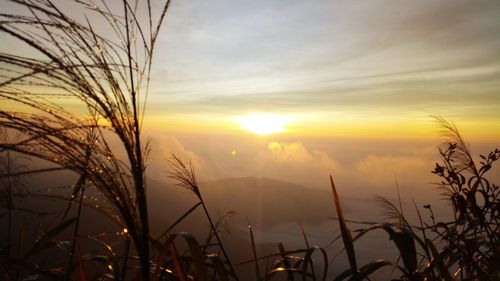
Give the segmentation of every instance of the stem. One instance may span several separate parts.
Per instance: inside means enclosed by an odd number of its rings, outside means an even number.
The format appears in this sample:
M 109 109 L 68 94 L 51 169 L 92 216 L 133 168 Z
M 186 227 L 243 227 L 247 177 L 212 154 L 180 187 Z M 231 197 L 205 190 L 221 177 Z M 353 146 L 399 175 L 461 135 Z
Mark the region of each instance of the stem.
M 69 281 L 71 277 L 73 259 L 76 247 L 77 238 L 78 234 L 80 220 L 83 200 L 85 188 L 85 184 L 84 182 L 80 195 L 79 206 L 78 208 L 76 220 L 76 224 L 74 230 L 72 243 L 71 250 L 69 257 L 68 267 L 66 273 L 66 280 Z
M 130 84 L 134 124 L 133 125 L 133 132 L 135 139 L 135 147 L 130 149 L 135 150 L 135 157 L 131 163 L 131 166 L 134 177 L 135 186 L 137 197 L 137 203 L 139 211 L 141 226 L 141 241 L 137 241 L 136 246 L 139 252 L 143 279 L 145 281 L 150 281 L 149 262 L 149 227 L 147 207 L 147 199 L 145 193 L 142 152 L 140 138 L 140 134 L 138 118 L 136 93 L 135 88 L 132 61 L 132 57 L 130 37 L 130 33 L 131 33 L 128 21 L 128 9 L 126 1 L 124 1 L 125 24 L 127 37 L 127 46 L 128 64 L 130 79 Z
M 255 267 L 256 277 L 258 281 L 262 280 L 260 276 L 260 271 L 258 257 L 255 245 L 255 241 L 251 225 L 249 225 L 250 238 L 251 238 L 252 251 L 255 262 Z
M 7 151 L 7 164 L 8 184 L 8 191 L 7 189 L 8 195 L 8 228 L 7 249 L 7 261 L 11 260 L 10 259 L 11 238 L 12 224 L 12 206 L 13 208 L 12 199 L 12 190 L 11 171 L 11 164 L 10 151 Z
M 232 264 L 226 252 L 222 242 L 218 234 L 214 224 L 209 214 L 205 204 L 200 193 L 199 197 L 200 201 L 201 202 L 205 213 L 208 219 L 213 232 L 219 244 L 225 258 L 226 259 L 231 271 L 231 272 L 236 280 L 240 280 L 239 279 L 236 274 Z
M 125 280 L 126 273 L 128 260 L 129 253 L 130 247 L 130 239 L 128 235 L 127 236 L 125 243 L 124 259 L 122 267 L 122 274 L 121 280 Z

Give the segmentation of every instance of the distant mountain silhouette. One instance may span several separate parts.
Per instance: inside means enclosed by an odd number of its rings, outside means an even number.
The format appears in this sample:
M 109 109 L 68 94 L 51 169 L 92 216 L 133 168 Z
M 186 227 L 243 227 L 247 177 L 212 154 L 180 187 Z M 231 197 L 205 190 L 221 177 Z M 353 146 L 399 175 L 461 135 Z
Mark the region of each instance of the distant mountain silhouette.
M 281 181 L 266 178 L 260 179 L 253 177 L 231 178 L 199 183 L 202 195 L 210 211 L 215 212 L 235 211 L 237 215 L 233 218 L 235 221 L 267 226 L 289 222 L 298 222 L 319 223 L 328 220 L 328 216 L 335 215 L 331 192 L 325 190 L 305 187 Z M 152 216 L 161 220 L 171 216 L 162 215 L 169 210 L 177 214 L 181 210 L 187 210 L 197 202 L 195 196 L 191 192 L 179 187 L 152 180 L 148 180 L 150 212 Z

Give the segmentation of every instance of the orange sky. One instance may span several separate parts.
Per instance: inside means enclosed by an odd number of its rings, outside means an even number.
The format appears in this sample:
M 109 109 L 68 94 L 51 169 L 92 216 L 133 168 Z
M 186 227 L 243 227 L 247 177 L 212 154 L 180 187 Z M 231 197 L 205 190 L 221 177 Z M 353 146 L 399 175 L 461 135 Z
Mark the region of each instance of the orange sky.
M 214 1 L 184 1 L 173 4 L 158 49 L 148 111 L 150 124 L 156 128 L 167 128 L 183 131 L 235 131 L 239 126 L 233 119 L 258 112 L 293 117 L 286 127 L 289 134 L 373 136 L 428 136 L 433 134 L 433 126 L 428 115 L 440 115 L 457 123 L 466 134 L 498 139 L 500 135 L 500 19 L 500 3 L 492 1 L 373 1 L 361 4 L 350 1 L 313 1 Z
M 241 118 L 256 113 L 288 119 L 280 134 L 294 135 L 378 137 L 431 137 L 435 131 L 429 115 L 439 115 L 456 122 L 466 135 L 499 140 L 500 134 L 500 3 L 495 1 L 372 1 L 361 4 L 350 1 L 228 1 L 173 1 L 160 36 L 152 69 L 150 92 L 148 96 L 145 126 L 173 132 L 219 132 L 223 134 L 242 132 Z M 2 33 L 0 51 L 26 53 L 30 49 Z M 85 109 L 71 101 L 58 99 L 66 108 L 76 113 L 85 113 Z M 265 119 L 260 121 L 270 126 L 274 121 Z M 83 16 L 68 8 L 69 15 Z M 87 15 L 100 22 L 90 10 Z M 3 101 L 4 108 L 10 106 Z
M 500 141 L 500 3 L 495 1 L 372 1 L 360 4 L 352 1 L 239 1 L 227 0 L 211 1 L 173 1 L 160 36 L 154 60 L 143 128 L 156 144 L 156 165 L 150 165 L 153 174 L 161 177 L 165 159 L 172 152 L 178 152 L 196 160 L 202 176 L 210 177 L 243 176 L 267 176 L 287 180 L 288 171 L 296 171 L 294 181 L 315 186 L 322 185 L 315 181 L 333 168 L 342 171 L 354 182 L 372 167 L 388 167 L 378 175 L 376 181 L 384 182 L 393 175 L 427 174 L 436 158 L 436 146 L 440 141 L 435 123 L 429 115 L 440 115 L 456 123 L 464 136 L 485 153 Z M 27 55 L 30 49 L 2 33 L 0 51 Z M 58 98 L 56 102 L 77 115 L 86 114 L 86 109 L 76 101 Z M 2 110 L 24 110 L 2 100 Z M 68 13 L 81 17 L 69 8 Z

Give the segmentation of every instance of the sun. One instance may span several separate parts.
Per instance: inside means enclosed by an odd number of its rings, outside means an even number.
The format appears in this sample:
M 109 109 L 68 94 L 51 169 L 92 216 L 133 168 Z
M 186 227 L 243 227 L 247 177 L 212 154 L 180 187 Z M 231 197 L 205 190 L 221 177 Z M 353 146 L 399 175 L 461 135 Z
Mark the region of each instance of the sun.
M 290 122 L 291 118 L 288 116 L 278 114 L 262 113 L 253 113 L 253 114 L 242 116 L 235 118 L 236 122 L 240 124 L 241 129 L 248 131 L 255 134 L 262 135 L 266 135 L 278 133 L 282 132 L 286 130 L 285 126 Z

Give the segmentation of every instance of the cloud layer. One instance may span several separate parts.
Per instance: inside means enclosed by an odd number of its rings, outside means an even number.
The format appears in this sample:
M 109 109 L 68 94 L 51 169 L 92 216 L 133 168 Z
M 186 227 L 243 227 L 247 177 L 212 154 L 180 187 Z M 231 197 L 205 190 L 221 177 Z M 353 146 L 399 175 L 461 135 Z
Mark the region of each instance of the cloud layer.
M 201 119 L 206 114 L 235 115 L 256 111 L 284 112 L 328 116 L 342 111 L 345 116 L 366 121 L 376 114 L 382 120 L 399 116 L 415 122 L 429 114 L 442 114 L 457 120 L 474 120 L 476 124 L 500 119 L 500 106 L 498 94 L 500 83 L 500 3 L 493 1 L 389 1 L 383 0 L 358 3 L 350 1 L 230 1 L 224 0 L 207 2 L 194 0 L 173 3 L 161 44 L 153 87 L 152 100 L 158 101 L 152 106 L 152 114 L 158 114 L 167 108 L 170 115 L 190 111 Z
M 221 178 L 244 177 L 272 178 L 313 188 L 322 188 L 329 189 L 328 175 L 332 174 L 341 192 L 347 196 L 372 197 L 376 195 L 394 196 L 396 189 L 396 179 L 401 190 L 407 194 L 422 198 L 436 198 L 439 193 L 431 185 L 439 179 L 430 173 L 439 157 L 435 143 L 428 141 L 399 141 L 350 139 L 346 140 L 313 140 L 305 138 L 301 141 L 296 140 L 248 139 L 241 139 L 236 136 L 179 136 L 175 137 L 157 134 L 153 138 L 153 150 L 148 168 L 148 175 L 165 182 L 169 168 L 167 160 L 171 153 L 179 155 L 187 161 L 191 161 L 201 181 Z M 495 145 L 490 143 L 481 145 L 479 150 L 473 150 L 479 153 L 485 153 Z

